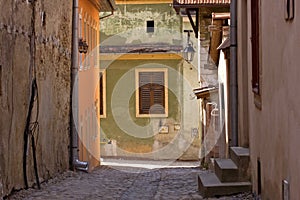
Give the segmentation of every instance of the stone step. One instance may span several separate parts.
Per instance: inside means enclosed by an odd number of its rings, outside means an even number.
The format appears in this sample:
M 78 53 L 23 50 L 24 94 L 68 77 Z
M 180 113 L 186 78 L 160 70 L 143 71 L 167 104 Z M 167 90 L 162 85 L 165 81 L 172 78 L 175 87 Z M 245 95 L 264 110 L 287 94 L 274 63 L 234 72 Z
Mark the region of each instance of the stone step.
M 230 157 L 233 161 L 239 168 L 240 164 L 244 165 L 244 164 L 248 165 L 250 160 L 250 153 L 248 148 L 238 147 L 231 147 L 230 150 Z
M 239 180 L 239 170 L 235 163 L 230 159 L 215 159 L 214 162 L 215 162 L 214 167 L 215 165 L 215 173 L 220 181 L 223 182 L 238 182 Z
M 239 169 L 239 180 L 242 181 L 250 180 L 249 164 L 250 160 L 250 153 L 248 148 L 238 147 L 231 147 L 230 150 L 230 157 L 235 164 L 236 164 Z
M 198 177 L 198 188 L 200 193 L 204 198 L 211 197 L 226 195 L 230 195 L 245 192 L 251 191 L 251 183 L 249 182 L 227 182 L 222 183 L 215 174 L 216 173 L 206 173 L 204 174 L 200 174 Z

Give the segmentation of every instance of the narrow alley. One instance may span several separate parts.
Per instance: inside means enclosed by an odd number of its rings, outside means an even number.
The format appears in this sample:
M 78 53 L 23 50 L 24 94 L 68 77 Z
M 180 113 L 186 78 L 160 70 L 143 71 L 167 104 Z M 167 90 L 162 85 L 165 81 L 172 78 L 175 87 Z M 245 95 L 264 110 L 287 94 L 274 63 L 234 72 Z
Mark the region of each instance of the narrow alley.
M 300 138 L 300 91 L 299 86 L 300 64 L 300 2 L 295 0 L 125 0 L 0 0 L 0 200 L 56 200 L 104 200 L 108 199 L 127 200 L 180 200 L 184 199 L 233 200 L 300 200 L 300 160 L 297 155 Z
M 78 199 L 120 199 L 125 200 L 150 199 L 203 199 L 198 192 L 197 183 L 197 175 L 201 173 L 208 173 L 197 167 L 193 167 L 195 162 L 176 162 L 165 168 L 159 168 L 155 169 L 155 167 L 161 167 L 162 162 L 154 161 L 147 161 L 146 168 L 141 168 L 133 167 L 129 162 L 128 167 L 123 166 L 101 166 L 89 174 L 84 172 L 75 172 L 69 171 L 51 180 L 42 184 L 42 190 L 33 189 L 25 190 L 13 194 L 7 198 L 8 200 L 19 199 Z M 223 200 L 242 199 L 253 199 L 252 194 L 239 194 L 239 195 L 215 198 L 209 198 L 210 200 L 219 199 Z M 139 161 L 135 161 L 131 163 L 139 163 Z

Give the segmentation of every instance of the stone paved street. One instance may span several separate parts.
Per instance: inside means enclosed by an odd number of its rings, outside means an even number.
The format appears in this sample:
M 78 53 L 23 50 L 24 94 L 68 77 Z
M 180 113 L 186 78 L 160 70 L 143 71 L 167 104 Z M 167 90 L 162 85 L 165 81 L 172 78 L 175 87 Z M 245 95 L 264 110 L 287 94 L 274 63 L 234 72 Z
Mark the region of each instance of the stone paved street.
M 33 189 L 25 190 L 17 192 L 6 199 L 91 199 L 113 199 L 130 200 L 141 199 L 145 200 L 160 199 L 203 199 L 197 191 L 197 174 L 202 173 L 207 173 L 207 171 L 200 170 L 199 167 L 188 168 L 178 165 L 180 166 L 170 166 L 169 168 L 153 169 L 148 169 L 133 167 L 102 166 L 91 173 L 79 172 L 67 172 L 56 178 L 42 184 L 42 190 Z M 253 199 L 251 194 L 241 194 L 236 196 L 226 197 L 220 197 L 219 199 L 225 200 L 234 199 Z M 212 200 L 218 198 L 210 198 Z

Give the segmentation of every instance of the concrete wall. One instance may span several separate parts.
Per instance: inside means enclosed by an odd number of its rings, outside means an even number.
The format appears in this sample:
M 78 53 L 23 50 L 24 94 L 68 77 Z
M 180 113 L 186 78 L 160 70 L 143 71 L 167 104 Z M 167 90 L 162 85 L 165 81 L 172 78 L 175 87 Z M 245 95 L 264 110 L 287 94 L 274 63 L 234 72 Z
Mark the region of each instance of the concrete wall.
M 14 189 L 18 190 L 24 187 L 23 172 L 22 167 L 24 147 L 24 132 L 29 105 L 32 78 L 36 76 L 38 88 L 38 101 L 35 102 L 32 115 L 32 121 L 35 120 L 37 104 L 39 105 L 39 114 L 37 120 L 39 124 L 39 131 L 34 133 L 36 145 L 38 172 L 41 181 L 48 179 L 68 169 L 69 165 L 69 151 L 68 147 L 69 143 L 70 83 L 70 68 L 72 3 L 63 1 L 36 1 L 34 6 L 23 1 L 17 0 L 15 1 L 0 1 L 0 67 L 0 113 L 1 113 L 0 124 L 0 198 L 8 194 Z M 27 159 L 27 172 L 30 187 L 35 182 L 32 158 L 31 143 L 29 147 Z M 43 12 L 45 12 L 45 21 L 42 21 Z
M 299 55 L 300 47 L 299 28 L 300 24 L 299 17 L 300 4 L 295 4 L 295 17 L 293 21 L 285 21 L 284 16 L 285 6 L 284 1 L 276 2 L 270 0 L 260 1 L 260 54 L 261 74 L 260 78 L 261 92 L 261 109 L 257 108 L 251 86 L 252 73 L 251 66 L 251 25 L 250 1 L 247 2 L 248 26 L 247 38 L 239 37 L 239 44 L 243 44 L 239 51 L 240 55 L 246 52 L 248 56 L 242 58 L 248 61 L 247 65 L 241 65 L 242 60 L 240 60 L 238 68 L 247 67 L 248 76 L 243 79 L 239 79 L 239 87 L 243 84 L 243 89 L 248 90 L 249 130 L 253 190 L 258 193 L 258 184 L 257 161 L 259 158 L 261 165 L 262 199 L 282 199 L 283 192 L 282 185 L 282 180 L 287 180 L 289 184 L 289 199 L 300 199 L 300 175 L 299 173 L 300 161 L 297 154 L 300 137 L 299 133 L 300 127 L 300 113 L 299 109 L 300 95 L 298 91 L 298 83 L 300 70 L 299 65 L 300 60 Z M 239 72 L 239 76 L 243 76 L 243 73 Z

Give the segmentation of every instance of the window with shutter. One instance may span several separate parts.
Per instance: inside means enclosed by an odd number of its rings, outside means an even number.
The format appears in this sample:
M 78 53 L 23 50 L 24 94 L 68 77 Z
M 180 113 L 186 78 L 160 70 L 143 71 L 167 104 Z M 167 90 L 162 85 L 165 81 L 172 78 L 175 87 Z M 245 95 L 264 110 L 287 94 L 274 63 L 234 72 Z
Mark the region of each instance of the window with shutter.
M 153 71 L 149 71 L 149 69 L 139 69 L 136 75 L 137 79 L 138 86 L 137 91 L 137 116 L 140 117 L 158 116 L 165 117 L 167 116 L 167 90 L 166 69 L 159 70 L 161 69 L 153 69 Z

